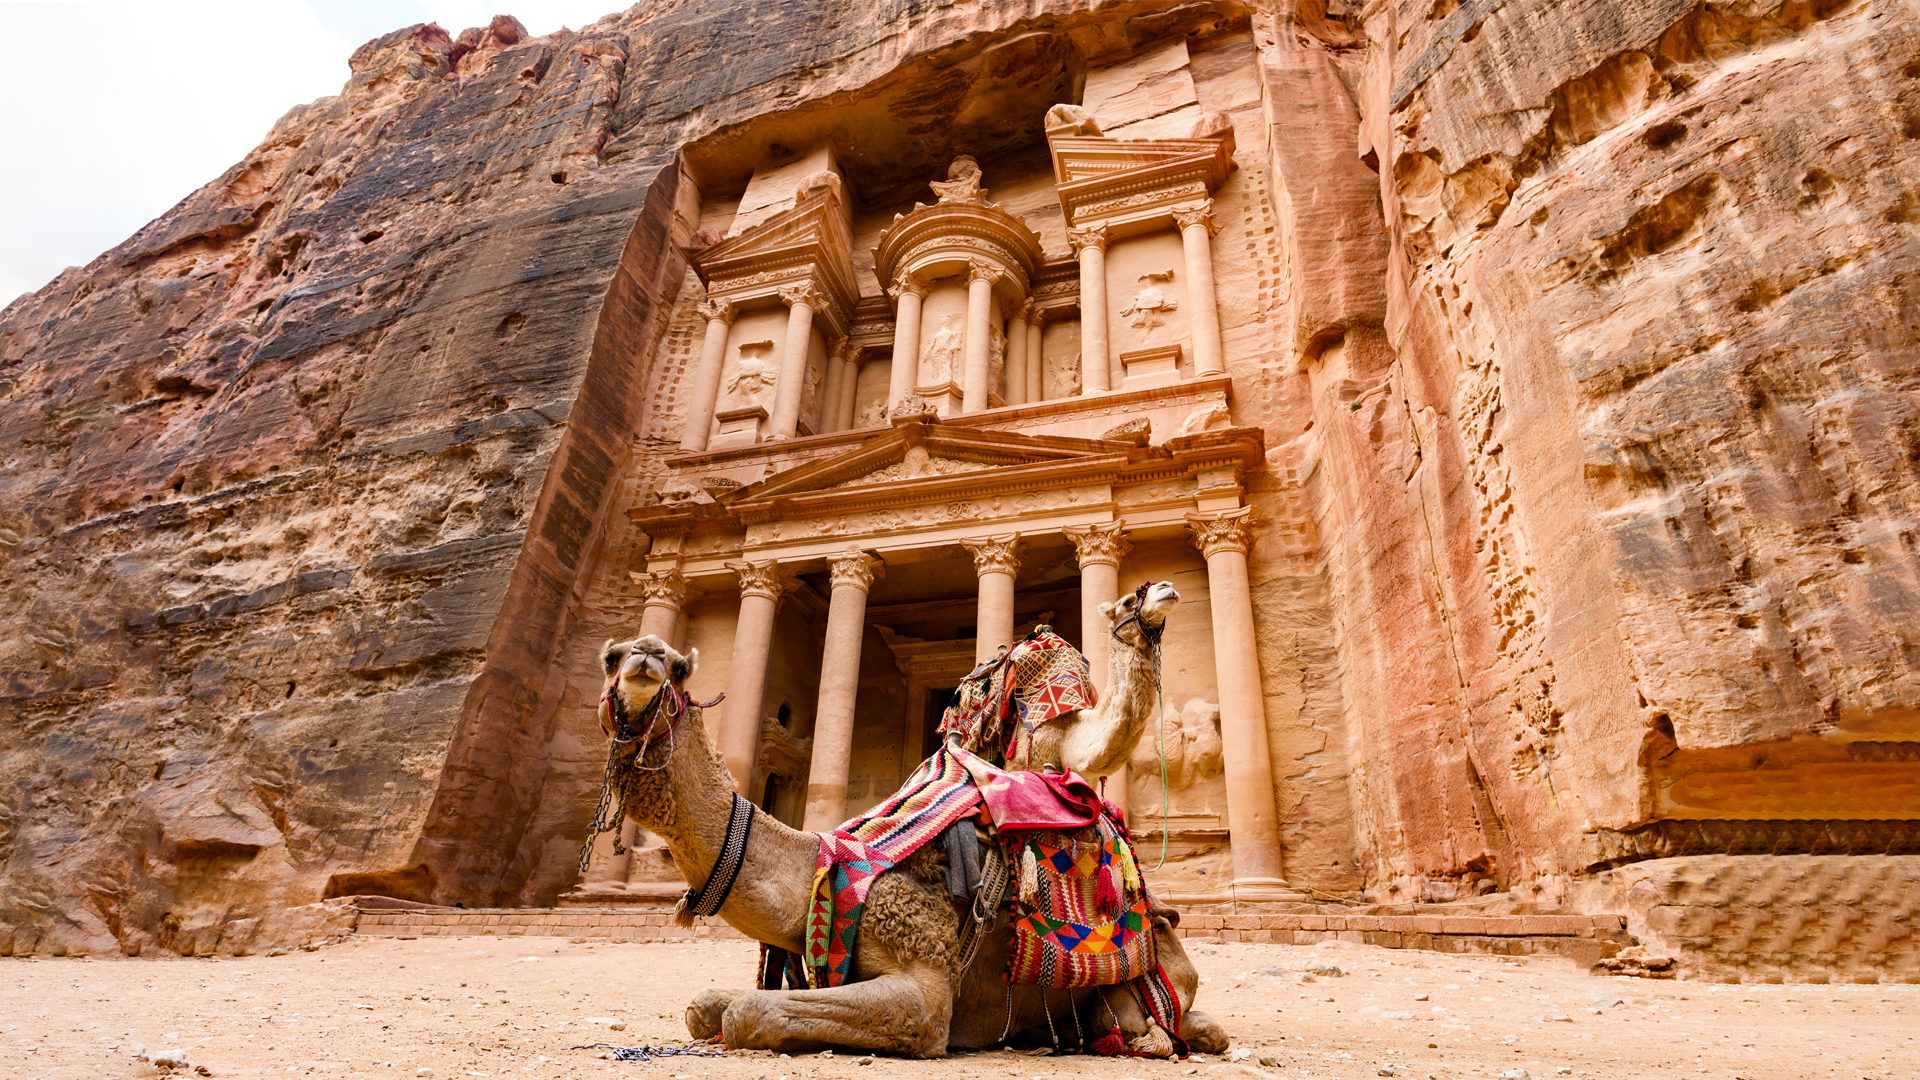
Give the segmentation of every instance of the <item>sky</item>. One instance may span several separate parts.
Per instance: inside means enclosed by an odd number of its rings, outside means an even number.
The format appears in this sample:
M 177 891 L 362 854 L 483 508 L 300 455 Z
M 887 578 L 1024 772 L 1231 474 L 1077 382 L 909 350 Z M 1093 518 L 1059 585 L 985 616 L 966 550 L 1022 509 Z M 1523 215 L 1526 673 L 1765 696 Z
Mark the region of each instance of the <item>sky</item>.
M 43 286 L 67 267 L 86 264 L 243 158 L 290 107 L 338 92 L 349 75 L 347 58 L 364 41 L 417 22 L 435 22 L 453 34 L 503 13 L 515 16 L 535 35 L 587 24 L 632 5 L 633 0 L 155 0 L 142 3 L 0 1 L 0 24 L 7 27 L 8 54 L 0 69 L 0 247 L 0 306 Z

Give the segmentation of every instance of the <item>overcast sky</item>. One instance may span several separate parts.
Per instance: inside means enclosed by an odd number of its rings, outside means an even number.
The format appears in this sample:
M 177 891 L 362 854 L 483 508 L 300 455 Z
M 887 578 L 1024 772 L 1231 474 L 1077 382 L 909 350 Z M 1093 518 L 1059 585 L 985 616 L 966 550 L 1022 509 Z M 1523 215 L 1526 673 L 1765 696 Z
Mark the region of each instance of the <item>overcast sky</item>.
M 141 3 L 23 2 L 0 0 L 0 17 L 9 47 L 0 69 L 0 278 L 0 306 L 45 284 L 67 266 L 86 264 L 244 157 L 290 107 L 338 92 L 348 75 L 347 59 L 357 46 L 392 29 L 431 20 L 453 34 L 503 13 L 514 15 L 535 35 L 584 25 L 632 5 L 633 0 L 152 0 Z

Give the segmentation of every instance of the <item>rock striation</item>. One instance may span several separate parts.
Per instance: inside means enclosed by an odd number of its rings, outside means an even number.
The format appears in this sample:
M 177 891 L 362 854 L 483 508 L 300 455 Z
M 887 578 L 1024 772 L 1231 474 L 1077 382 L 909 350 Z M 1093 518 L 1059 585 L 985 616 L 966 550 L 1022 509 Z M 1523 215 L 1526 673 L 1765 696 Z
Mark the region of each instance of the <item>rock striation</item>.
M 720 243 L 755 162 L 831 141 L 866 205 L 904 207 L 955 158 L 1044 158 L 1046 106 L 1100 93 L 1111 136 L 1233 135 L 1239 177 L 1214 244 L 1231 411 L 1192 428 L 1258 428 L 1266 462 L 1244 479 L 1255 526 L 1247 558 L 1284 873 L 1293 885 L 1408 904 L 1498 888 L 1563 896 L 1567 878 L 1660 858 L 1642 893 L 1693 879 L 1673 859 L 1779 854 L 1837 859 L 1920 850 L 1920 165 L 1920 46 L 1907 0 L 1435 0 L 930 4 L 884 0 L 752 5 L 653 3 L 541 38 L 506 16 L 458 34 L 414 25 L 361 46 L 340 94 L 291 109 L 247 158 L 114 249 L 0 312 L 0 921 L 0 952 L 238 952 L 315 931 L 284 910 L 357 893 L 469 906 L 547 904 L 568 887 L 604 744 L 593 721 L 599 641 L 631 634 L 647 604 L 643 535 L 626 512 L 652 502 L 681 438 L 703 326 L 698 253 Z M 1212 813 L 1220 707 L 1196 698 L 1175 718 L 1187 807 Z M 1035 386 L 1075 395 L 1079 338 L 1035 332 Z M 1817 864 L 1836 883 L 1900 876 L 1908 862 Z M 1072 259 L 1057 208 L 1037 233 L 1048 260 Z

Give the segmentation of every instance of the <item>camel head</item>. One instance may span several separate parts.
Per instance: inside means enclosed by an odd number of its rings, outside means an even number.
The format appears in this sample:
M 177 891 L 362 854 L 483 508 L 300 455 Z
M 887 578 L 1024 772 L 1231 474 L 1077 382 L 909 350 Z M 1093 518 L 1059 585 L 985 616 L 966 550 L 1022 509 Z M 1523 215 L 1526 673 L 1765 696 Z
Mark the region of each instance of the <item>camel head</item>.
M 1099 610 L 1108 620 L 1117 636 L 1138 648 L 1146 648 L 1149 636 L 1156 641 L 1171 610 L 1180 600 L 1178 592 L 1168 581 L 1149 582 L 1116 602 L 1101 604 Z
M 625 643 L 608 640 L 602 651 L 607 683 L 602 699 L 600 719 L 603 729 L 612 734 L 614 726 L 611 715 L 612 701 L 617 696 L 626 716 L 639 716 L 653 701 L 668 682 L 682 686 L 697 668 L 698 650 L 694 648 L 682 656 L 655 635 L 647 635 Z

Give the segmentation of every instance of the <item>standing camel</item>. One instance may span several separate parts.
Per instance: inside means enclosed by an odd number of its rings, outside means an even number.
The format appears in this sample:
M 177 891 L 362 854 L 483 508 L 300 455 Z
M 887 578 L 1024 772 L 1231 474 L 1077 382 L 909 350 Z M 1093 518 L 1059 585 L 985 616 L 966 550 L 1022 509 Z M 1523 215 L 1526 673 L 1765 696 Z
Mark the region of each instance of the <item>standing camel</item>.
M 965 901 L 950 900 L 945 884 L 946 855 L 939 844 L 929 844 L 874 882 L 860 927 L 851 982 L 829 989 L 701 991 L 687 1008 L 687 1024 L 695 1038 L 723 1037 L 727 1046 L 791 1052 L 836 1046 L 930 1058 L 952 1050 L 985 1048 L 1033 1031 L 1119 1028 L 1132 1048 L 1160 1050 L 1147 1016 L 1124 986 L 1045 991 L 1035 986 L 1009 986 L 1002 980 L 1012 936 L 1005 912 L 994 913 L 974 960 L 961 970 L 958 944 Z M 612 765 L 628 817 L 663 838 L 676 865 L 690 882 L 705 882 L 718 863 L 734 810 L 734 782 L 705 733 L 701 709 L 687 701 L 682 686 L 695 669 L 697 649 L 684 657 L 652 635 L 605 647 L 607 721 L 618 738 Z M 791 829 L 764 812 L 750 810 L 752 823 L 736 879 L 716 914 L 750 938 L 795 953 L 802 951 L 819 843 L 816 835 Z M 1184 1006 L 1180 1035 L 1195 1051 L 1223 1052 L 1226 1033 L 1212 1017 L 1191 1008 L 1199 977 L 1172 931 L 1174 912 L 1158 906 L 1152 911 L 1158 960 Z M 1115 605 L 1121 620 L 1138 612 Z M 1163 624 L 1166 604 L 1156 605 Z

